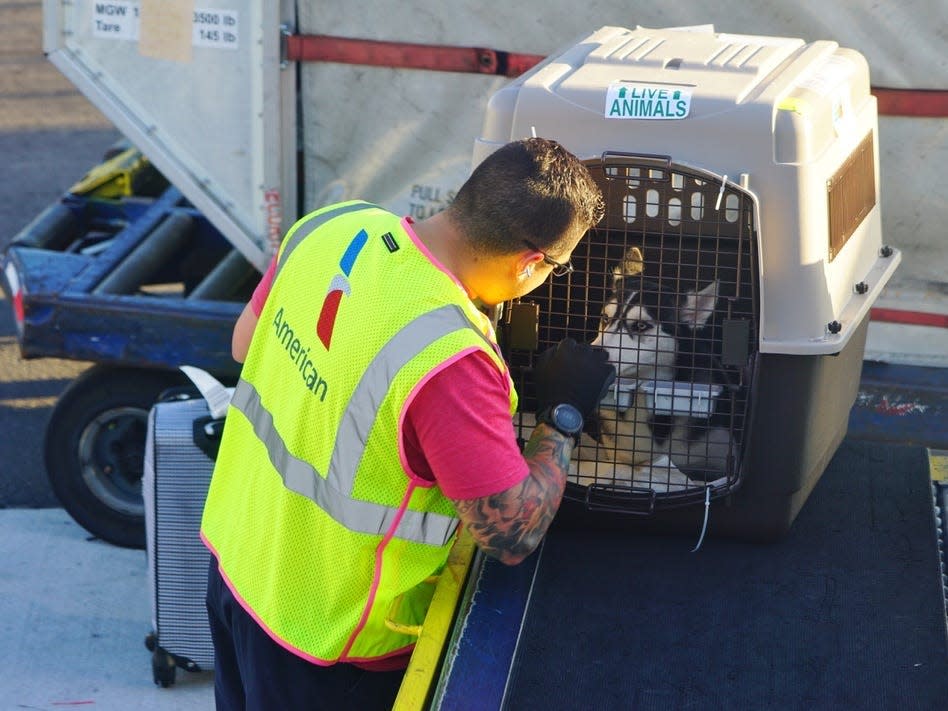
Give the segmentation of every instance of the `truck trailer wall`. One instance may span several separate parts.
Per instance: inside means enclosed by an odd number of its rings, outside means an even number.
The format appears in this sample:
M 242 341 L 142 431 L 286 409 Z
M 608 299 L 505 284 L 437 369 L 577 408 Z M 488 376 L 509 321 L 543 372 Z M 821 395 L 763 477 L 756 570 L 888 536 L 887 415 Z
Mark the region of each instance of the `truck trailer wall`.
M 387 2 L 349 0 L 345 3 L 300 3 L 298 32 L 391 41 L 481 47 L 546 56 L 602 25 L 668 27 L 712 24 L 717 32 L 801 38 L 806 41 L 829 40 L 862 53 L 869 63 L 872 86 L 901 89 L 948 89 L 948 56 L 945 52 L 946 15 L 943 0 L 910 0 L 900 5 L 853 0 L 834 3 L 806 0 L 791 5 L 780 0 L 718 0 L 714 3 L 686 0 L 672 4 L 594 0 L 578 5 L 560 0 L 515 3 Z M 468 172 L 472 146 L 480 131 L 488 98 L 508 80 L 491 76 L 312 62 L 302 67 L 302 133 L 305 160 L 304 211 L 340 199 L 364 197 L 399 212 L 421 218 L 445 207 Z M 941 288 L 948 263 L 942 254 L 948 217 L 948 193 L 939 174 L 948 157 L 948 122 L 944 118 L 879 117 L 882 212 L 885 239 L 905 251 L 905 260 L 890 284 L 922 289 Z M 648 150 L 634 144 L 634 127 L 630 127 L 630 144 L 616 150 Z

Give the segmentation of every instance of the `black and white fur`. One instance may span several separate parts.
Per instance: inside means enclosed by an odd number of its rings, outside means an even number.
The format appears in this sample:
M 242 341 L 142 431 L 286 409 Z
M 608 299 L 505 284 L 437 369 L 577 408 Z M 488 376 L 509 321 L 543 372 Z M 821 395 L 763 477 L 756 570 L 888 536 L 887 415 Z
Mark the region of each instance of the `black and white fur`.
M 732 444 L 727 430 L 709 427 L 699 419 L 681 415 L 657 416 L 651 413 L 642 387 L 635 387 L 630 405 L 623 410 L 604 405 L 598 412 L 598 431 L 595 438 L 585 434 L 574 453 L 575 480 L 584 484 L 592 483 L 666 491 L 675 491 L 699 485 L 687 475 L 692 474 L 703 481 L 715 477 L 713 472 L 723 469 L 727 450 Z M 613 272 L 613 291 L 608 301 L 604 304 L 598 333 L 591 345 L 604 349 L 617 371 L 617 386 L 675 380 L 680 365 L 682 336 L 693 335 L 707 324 L 718 296 L 717 281 L 681 296 L 663 294 L 658 284 L 642 278 L 642 252 L 633 247 Z

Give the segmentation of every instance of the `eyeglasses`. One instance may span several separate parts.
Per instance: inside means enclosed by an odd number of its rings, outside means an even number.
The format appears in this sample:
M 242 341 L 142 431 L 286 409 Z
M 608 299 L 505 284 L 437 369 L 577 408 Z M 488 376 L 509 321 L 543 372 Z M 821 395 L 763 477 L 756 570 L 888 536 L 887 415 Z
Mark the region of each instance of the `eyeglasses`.
M 574 268 L 570 260 L 564 263 L 562 263 L 553 259 L 546 253 L 528 240 L 524 240 L 524 244 L 530 249 L 540 253 L 545 263 L 553 267 L 552 272 L 553 276 L 561 276 L 573 272 Z

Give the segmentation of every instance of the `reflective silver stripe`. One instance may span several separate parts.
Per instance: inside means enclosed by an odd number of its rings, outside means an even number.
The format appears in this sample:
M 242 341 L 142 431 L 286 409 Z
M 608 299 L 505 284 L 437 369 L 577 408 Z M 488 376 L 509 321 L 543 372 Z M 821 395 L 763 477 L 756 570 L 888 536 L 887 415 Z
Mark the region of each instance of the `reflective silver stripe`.
M 326 480 L 308 463 L 292 455 L 275 429 L 271 413 L 263 406 L 258 391 L 250 382 L 240 379 L 230 403 L 248 418 L 256 435 L 266 448 L 271 462 L 282 477 L 284 485 L 289 489 L 310 499 L 341 525 L 352 531 L 372 535 L 384 535 L 390 528 L 399 512 L 398 508 L 354 499 L 339 491 Z M 395 533 L 397 538 L 429 545 L 442 546 L 451 539 L 459 519 L 439 514 L 414 511 L 406 509 Z
M 276 273 L 280 271 L 291 253 L 299 244 L 306 237 L 319 227 L 336 217 L 356 211 L 373 208 L 378 208 L 378 206 L 367 202 L 359 202 L 351 204 L 344 205 L 312 216 L 296 228 L 282 252 L 277 266 Z
M 484 337 L 479 330 L 475 329 L 460 307 L 453 305 L 447 305 L 421 315 L 405 326 L 386 343 L 368 366 L 353 392 L 339 426 L 327 478 L 341 491 L 351 491 L 370 431 L 382 402 L 401 368 L 437 339 L 449 333 L 468 327 Z

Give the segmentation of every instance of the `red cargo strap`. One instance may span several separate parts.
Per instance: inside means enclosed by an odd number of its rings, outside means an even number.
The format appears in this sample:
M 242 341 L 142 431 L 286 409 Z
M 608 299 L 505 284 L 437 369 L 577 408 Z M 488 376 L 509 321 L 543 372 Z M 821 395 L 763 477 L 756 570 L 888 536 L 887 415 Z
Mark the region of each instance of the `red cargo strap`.
M 948 328 L 948 314 L 913 311 L 890 308 L 875 307 L 870 310 L 872 321 L 879 322 L 893 323 L 941 328 Z
M 541 55 L 516 53 L 477 47 L 468 47 L 371 40 L 323 35 L 287 35 L 286 59 L 290 61 L 313 62 L 331 62 L 372 66 L 466 73 L 477 73 L 515 77 L 527 71 L 546 58 Z M 948 118 L 948 90 L 900 89 L 872 87 L 871 91 L 877 97 L 879 115 Z
M 542 56 L 511 53 L 484 48 L 421 44 L 371 40 L 320 35 L 287 35 L 287 60 L 309 62 L 332 62 L 394 68 L 423 69 L 438 71 L 487 74 L 514 77 L 523 73 L 543 60 Z
M 871 92 L 877 97 L 878 111 L 881 115 L 941 118 L 948 117 L 948 90 L 900 89 L 873 87 Z

